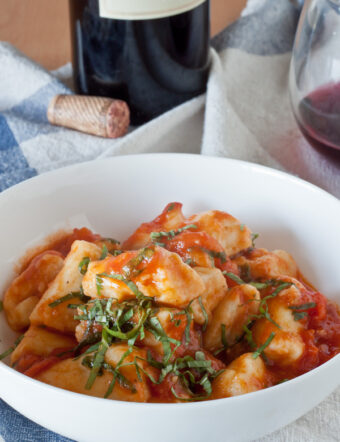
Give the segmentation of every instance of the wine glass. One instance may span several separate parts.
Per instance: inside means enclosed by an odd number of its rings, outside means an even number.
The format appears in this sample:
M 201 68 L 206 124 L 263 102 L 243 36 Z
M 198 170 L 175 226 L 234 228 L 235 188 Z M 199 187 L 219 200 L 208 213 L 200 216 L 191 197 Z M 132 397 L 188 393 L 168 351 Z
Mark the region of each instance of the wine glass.
M 311 145 L 317 148 L 332 148 L 340 150 L 340 0 L 306 0 L 301 14 L 294 45 L 290 71 L 290 92 L 293 111 L 298 124 L 302 132 Z

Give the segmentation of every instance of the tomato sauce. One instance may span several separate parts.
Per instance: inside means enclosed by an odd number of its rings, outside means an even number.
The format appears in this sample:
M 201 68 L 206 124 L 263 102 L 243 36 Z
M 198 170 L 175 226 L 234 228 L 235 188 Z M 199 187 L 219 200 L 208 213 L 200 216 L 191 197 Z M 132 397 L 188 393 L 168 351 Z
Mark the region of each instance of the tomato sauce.
M 314 292 L 307 290 L 301 290 L 302 296 L 302 300 L 301 305 L 306 305 L 314 303 L 315 307 L 298 310 L 299 313 L 304 313 L 307 315 L 300 320 L 304 325 L 305 328 L 299 333 L 305 345 L 304 353 L 297 363 L 285 368 L 269 365 L 269 370 L 277 381 L 284 379 L 290 379 L 307 372 L 323 364 L 340 352 L 340 314 L 338 306 L 327 300 L 325 296 L 318 292 Z
M 24 256 L 17 264 L 16 272 L 20 274 L 27 269 L 27 268 L 37 256 L 41 255 L 48 252 L 53 252 L 60 254 L 64 259 L 69 252 L 71 248 L 73 241 L 78 240 L 84 240 L 90 242 L 95 242 L 101 240 L 101 236 L 92 232 L 92 231 L 84 227 L 80 229 L 76 228 L 71 232 L 65 233 L 61 231 L 55 234 L 48 238 L 45 243 L 28 251 Z
M 72 233 L 68 234 L 52 243 L 48 245 L 48 250 L 53 250 L 57 252 L 61 253 L 61 255 L 65 257 L 69 252 L 74 241 L 81 240 L 89 242 L 94 242 L 100 240 L 101 236 L 92 232 L 92 231 L 84 227 L 79 229 L 75 228 Z
M 125 241 L 122 245 L 123 250 L 137 249 L 145 246 L 149 242 L 150 233 L 155 232 L 159 232 L 165 230 L 169 230 L 176 229 L 183 225 L 185 221 L 185 218 L 182 213 L 182 204 L 177 202 L 173 202 L 168 204 L 160 215 L 150 222 L 141 224 L 137 230 Z
M 214 238 L 204 231 L 199 231 L 186 220 L 182 213 L 182 203 L 170 203 L 159 216 L 152 221 L 141 225 L 122 245 L 122 250 L 131 250 L 116 256 L 109 255 L 106 259 L 96 263 L 96 274 L 107 273 L 117 273 L 125 276 L 131 262 L 141 253 L 135 249 L 146 246 L 155 247 L 155 252 L 145 256 L 141 261 L 136 260 L 128 277 L 131 282 L 136 281 L 146 265 L 148 270 L 142 275 L 144 286 L 154 284 L 153 274 L 159 267 L 164 254 L 170 255 L 164 249 L 179 255 L 184 262 L 192 266 L 215 267 L 226 273 L 231 273 L 239 277 L 241 272 L 236 263 L 225 255 L 222 245 Z M 287 367 L 278 366 L 268 359 L 264 349 L 262 356 L 267 368 L 267 387 L 305 373 L 322 364 L 340 352 L 340 309 L 320 293 L 299 273 L 298 278 L 302 285 L 299 289 L 301 296 L 298 306 L 287 301 L 288 305 L 297 316 L 303 327 L 299 332 L 304 345 L 304 352 L 297 362 Z M 217 356 L 202 348 L 202 327 L 194 323 L 193 318 L 188 328 L 188 318 L 185 311 L 171 308 L 173 317 L 164 330 L 169 339 L 181 342 L 177 348 L 172 340 L 170 347 L 173 352 L 170 362 L 188 356 L 194 358 L 198 351 L 203 353 L 206 361 L 211 361 L 211 368 L 217 372 L 241 355 L 255 350 L 242 335 L 236 344 L 227 349 L 223 349 Z M 24 274 L 28 280 L 34 277 L 37 264 L 43 255 L 49 253 L 65 258 L 75 240 L 82 240 L 90 242 L 100 241 L 102 237 L 85 228 L 81 228 L 49 242 L 44 248 L 29 261 Z M 32 354 L 23 354 L 15 364 L 17 370 L 31 377 L 35 377 L 64 359 L 73 357 L 72 349 L 56 349 L 47 356 L 39 356 Z M 177 401 L 172 391 L 185 400 L 188 393 L 176 375 L 169 373 L 159 385 L 147 379 L 152 395 L 152 402 L 172 402 Z M 101 324 L 92 324 L 91 331 L 87 330 L 87 321 L 82 322 L 83 327 L 76 332 L 78 341 L 82 340 L 86 331 L 91 334 L 100 333 L 102 329 Z M 236 254 L 232 258 L 243 256 L 252 259 L 263 255 L 264 251 L 251 247 Z M 134 344 L 138 347 L 146 348 L 155 362 L 162 362 L 163 356 L 151 347 L 145 347 L 139 337 Z M 173 235 L 160 235 L 158 240 L 162 248 L 157 248 L 150 237 L 151 232 L 169 232 L 172 229 Z M 279 285 L 275 284 L 261 291 L 261 299 L 272 294 Z M 240 283 L 225 275 L 228 287 L 234 287 Z M 113 285 L 126 287 L 126 282 L 114 279 Z M 161 371 L 153 368 L 154 378 L 158 380 Z M 84 346 L 80 352 L 85 352 L 90 346 Z M 247 323 L 247 311 L 242 323 Z M 58 308 L 53 314 L 58 316 Z
M 33 378 L 39 375 L 39 374 L 65 359 L 73 356 L 72 349 L 68 348 L 60 348 L 53 350 L 49 356 L 40 356 L 33 354 L 23 354 L 19 359 L 16 364 L 16 369 L 20 372 L 28 376 Z

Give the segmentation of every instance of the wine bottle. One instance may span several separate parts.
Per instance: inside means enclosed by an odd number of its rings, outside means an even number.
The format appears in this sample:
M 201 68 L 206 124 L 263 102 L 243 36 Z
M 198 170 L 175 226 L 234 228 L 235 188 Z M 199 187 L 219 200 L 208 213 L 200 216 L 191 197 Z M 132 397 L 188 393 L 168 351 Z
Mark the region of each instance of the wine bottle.
M 73 54 L 74 81 L 76 93 L 110 97 L 124 100 L 130 105 L 132 125 L 142 124 L 185 101 L 205 92 L 209 68 L 209 0 L 69 0 Z

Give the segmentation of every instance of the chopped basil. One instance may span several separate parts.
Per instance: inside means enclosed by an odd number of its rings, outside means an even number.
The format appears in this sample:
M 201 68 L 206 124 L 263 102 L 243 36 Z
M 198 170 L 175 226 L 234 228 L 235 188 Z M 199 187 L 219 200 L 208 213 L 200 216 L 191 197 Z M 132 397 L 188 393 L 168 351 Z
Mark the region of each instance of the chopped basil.
M 163 365 L 167 365 L 171 358 L 174 352 L 179 346 L 181 343 L 168 337 L 165 332 L 157 316 L 152 316 L 149 320 L 151 327 L 149 330 L 155 337 L 158 340 L 162 343 L 163 349 Z M 175 350 L 171 350 L 171 343 L 175 344 Z
M 129 348 L 122 356 L 115 368 L 113 368 L 107 364 L 105 364 L 105 368 L 108 369 L 113 372 L 113 378 L 103 398 L 107 398 L 112 392 L 116 381 L 117 379 L 122 387 L 130 389 L 133 393 L 136 393 L 136 390 L 134 386 L 121 374 L 119 370 L 123 363 L 126 357 L 132 352 L 132 348 L 130 346 Z
M 98 274 L 96 276 L 96 287 L 98 296 L 101 296 L 101 291 L 103 287 L 103 281 L 102 277 Z
M 105 241 L 110 243 L 113 244 L 117 245 L 120 244 L 120 241 L 117 240 L 112 238 L 102 238 L 101 241 Z
M 256 348 L 256 344 L 253 339 L 252 331 L 249 328 L 249 324 L 243 326 L 243 331 L 244 329 L 246 339 L 249 345 L 252 349 L 254 349 Z
M 290 380 L 291 379 L 285 378 L 283 379 L 279 381 L 278 381 L 276 385 L 278 385 L 286 382 Z
M 105 330 L 103 330 L 102 335 L 101 343 L 98 350 L 97 351 L 94 358 L 92 368 L 89 377 L 85 386 L 86 389 L 91 389 L 96 378 L 101 368 L 104 361 L 105 354 L 110 345 L 112 341 L 112 337 L 107 334 Z
M 176 204 L 172 203 L 168 206 L 167 211 L 168 212 L 172 211 L 175 207 L 175 205 Z
M 225 252 L 217 252 L 213 250 L 207 249 L 203 247 L 200 247 L 201 250 L 206 253 L 211 257 L 215 259 L 221 259 L 219 260 L 223 263 L 225 263 L 227 259 Z
M 297 321 L 303 319 L 307 317 L 307 312 L 300 312 L 294 311 L 293 314 L 294 320 Z
M 114 339 L 127 342 L 129 346 L 129 352 L 132 352 L 132 347 L 138 337 L 144 338 L 144 324 L 152 312 L 151 305 L 152 297 L 148 302 L 143 298 L 133 302 L 127 301 L 120 303 L 112 299 L 96 299 L 89 302 L 86 306 L 82 306 L 83 315 L 81 319 L 88 321 L 88 330 L 91 323 L 103 324 L 101 335 L 96 338 L 101 340 L 96 342 L 84 354 L 88 354 L 94 351 L 94 355 L 83 361 L 84 365 L 88 366 L 91 370 L 86 386 L 87 390 L 91 388 L 97 376 L 101 374 L 102 370 L 108 368 L 105 364 L 105 354 Z M 127 381 L 118 370 L 120 364 L 114 370 L 114 380 L 127 385 Z M 91 337 L 83 341 L 79 345 L 83 346 L 92 342 Z M 137 324 L 130 323 L 135 313 L 138 318 Z M 106 396 L 110 394 L 114 386 L 114 382 L 110 387 Z
M 135 392 L 135 386 L 126 379 L 119 369 L 129 365 L 135 366 L 136 372 L 136 382 L 142 381 L 141 373 L 149 378 L 152 383 L 160 384 L 171 373 L 176 375 L 192 401 L 206 399 L 212 393 L 211 380 L 222 372 L 218 372 L 211 368 L 211 361 L 206 359 L 204 352 L 197 351 L 194 358 L 188 355 L 181 358 L 175 358 L 175 352 L 180 345 L 188 345 L 191 338 L 190 334 L 193 315 L 190 302 L 186 308 L 175 313 L 170 311 L 171 320 L 178 326 L 183 322 L 180 316 L 186 317 L 186 324 L 182 341 L 174 339 L 167 335 L 157 315 L 159 309 L 153 298 L 145 296 L 128 277 L 140 271 L 136 267 L 140 265 L 145 257 L 152 256 L 146 249 L 143 254 L 135 256 L 124 269 L 124 274 L 104 273 L 96 275 L 97 292 L 101 293 L 104 279 L 106 278 L 123 281 L 132 291 L 137 298 L 120 302 L 115 299 L 97 298 L 93 300 L 89 300 L 87 304 L 77 306 L 81 313 L 74 318 L 88 322 L 83 341 L 74 350 L 75 357 L 84 347 L 91 345 L 82 355 L 82 364 L 91 370 L 86 385 L 87 390 L 92 387 L 97 377 L 108 371 L 113 374 L 112 380 L 104 397 L 110 396 L 117 381 L 123 387 Z M 136 341 L 144 339 L 146 330 L 150 333 L 163 345 L 163 358 L 161 362 L 153 360 L 150 352 L 147 353 L 147 363 L 159 370 L 158 380 L 137 363 L 139 356 L 135 356 L 133 362 L 124 363 L 126 356 L 132 352 Z M 117 365 L 113 367 L 105 361 L 105 353 L 113 342 L 126 342 L 129 347 Z M 205 321 L 203 328 L 207 326 L 208 315 L 203 305 L 201 297 L 198 299 Z M 99 332 L 95 330 L 92 326 L 97 324 L 102 326 Z
M 261 290 L 269 287 L 268 283 L 254 282 L 250 282 L 250 286 L 251 285 L 257 289 L 257 290 Z
M 221 324 L 221 337 L 222 347 L 221 347 L 214 352 L 214 356 L 216 356 L 229 348 L 229 345 L 226 338 L 226 326 L 225 324 Z
M 170 373 L 175 375 L 179 380 L 187 393 L 186 397 L 178 396 L 174 387 L 171 388 L 173 395 L 178 399 L 182 401 L 196 401 L 206 399 L 210 396 L 212 392 L 211 381 L 222 373 L 224 370 L 215 371 L 211 366 L 211 361 L 205 359 L 205 354 L 201 351 L 197 351 L 194 358 L 188 355 L 182 358 L 178 358 L 173 362 L 163 366 L 152 358 L 149 351 L 147 362 L 151 365 L 161 370 L 161 374 L 157 380 L 140 366 L 138 370 L 142 371 L 150 380 L 153 384 L 160 384 Z M 190 371 L 194 369 L 195 375 Z M 197 389 L 201 390 L 197 394 Z
M 244 224 L 240 224 L 240 231 L 243 232 L 244 230 L 245 225 Z
M 252 279 L 252 277 L 250 267 L 248 263 L 245 264 L 239 267 L 240 271 L 240 275 L 243 280 L 247 283 L 251 281 Z
M 252 233 L 251 236 L 252 243 L 252 247 L 255 247 L 255 241 L 259 236 L 259 234 L 257 233 Z
M 137 270 L 137 268 L 145 259 L 149 259 L 153 256 L 154 252 L 154 250 L 155 249 L 146 247 L 146 248 L 141 249 L 141 251 L 126 264 L 124 265 L 123 270 L 125 278 L 126 279 L 130 279 L 137 276 L 141 273 L 141 270 Z
M 135 295 L 137 297 L 144 297 L 143 293 L 140 291 L 135 283 L 125 278 L 123 275 L 119 274 L 114 274 L 102 273 L 96 275 L 96 279 L 97 291 L 100 296 L 103 285 L 103 277 L 107 278 L 121 281 L 126 284 Z M 99 287 L 99 292 L 98 290 Z
M 299 305 L 294 305 L 289 307 L 289 309 L 294 310 L 306 310 L 311 309 L 316 307 L 316 303 L 314 302 L 309 302 L 311 303 L 307 303 Z
M 193 301 L 191 301 L 188 305 L 186 309 L 184 309 L 184 312 L 187 318 L 187 322 L 185 330 L 185 335 L 186 343 L 188 344 L 190 341 L 190 328 L 193 317 L 193 313 L 191 307 L 191 305 Z
M 165 247 L 166 245 L 166 244 L 161 242 L 155 241 L 153 241 L 153 244 L 159 247 Z
M 88 257 L 84 257 L 80 262 L 78 266 L 79 271 L 83 276 L 87 272 L 88 266 L 90 262 L 90 258 Z
M 224 348 L 227 348 L 228 346 L 227 340 L 226 337 L 226 328 L 225 324 L 221 324 L 221 341 L 223 345 Z
M 204 331 L 206 330 L 208 323 L 208 319 L 209 321 L 208 315 L 205 308 L 204 308 L 201 296 L 199 296 L 198 301 L 201 308 L 202 313 L 204 318 L 204 323 L 202 329 Z
M 283 283 L 279 285 L 273 293 L 267 297 L 265 298 L 272 298 L 276 296 L 283 290 L 295 284 L 288 282 L 283 282 Z
M 123 251 L 121 250 L 111 250 L 110 254 L 113 256 L 117 256 L 123 253 Z
M 271 342 L 274 338 L 275 337 L 275 333 L 273 331 L 263 345 L 258 348 L 253 354 L 252 357 L 255 359 L 261 355 L 265 349 L 269 346 Z
M 102 260 L 103 260 L 107 257 L 108 253 L 108 249 L 105 243 L 102 248 L 101 255 L 99 259 Z
M 4 311 L 3 310 L 3 303 L 0 299 L 0 312 Z
M 80 292 L 72 292 L 64 296 L 49 304 L 48 303 L 49 307 L 54 308 L 63 303 L 72 299 L 78 298 L 79 299 L 84 302 L 88 302 L 91 298 L 85 295 L 84 294 L 82 290 L 78 291 Z
M 157 239 L 165 237 L 163 238 L 171 239 L 178 235 L 184 231 L 190 229 L 197 229 L 197 227 L 194 223 L 189 225 L 185 226 L 176 230 L 164 231 L 156 232 L 152 232 L 150 235 L 151 240 L 159 245 L 164 246 L 164 244 L 163 243 L 159 243 Z
M 198 401 L 206 399 L 211 395 L 212 391 L 211 381 L 221 374 L 224 370 L 217 371 L 212 368 L 210 360 L 206 360 L 203 352 L 197 351 L 195 354 L 195 359 L 189 356 L 177 359 L 168 371 L 176 375 L 180 381 L 186 392 L 186 396 L 179 396 L 173 386 L 171 389 L 173 395 L 178 399 L 185 402 Z M 190 371 L 191 367 L 195 370 L 196 376 Z
M 255 319 L 265 318 L 278 328 L 282 327 L 272 319 L 268 310 L 268 306 L 267 301 L 275 297 L 283 290 L 293 285 L 293 283 L 287 282 L 283 282 L 279 280 L 275 281 L 276 280 L 270 280 L 266 282 L 267 287 L 279 284 L 279 286 L 275 289 L 273 293 L 261 299 L 259 306 L 259 315 L 253 315 L 251 316 L 248 324 Z M 252 332 L 248 330 L 250 333 Z M 248 337 L 249 339 L 249 332 Z
M 238 284 L 241 285 L 246 283 L 240 278 L 238 276 L 231 272 L 223 271 L 222 274 L 228 277 Z
M 192 267 L 196 266 L 196 265 L 195 261 L 191 258 L 189 258 L 185 260 L 185 264 L 189 265 L 190 266 L 194 266 Z
M 14 345 L 7 350 L 1 354 L 0 355 L 0 361 L 4 359 L 12 353 L 20 343 L 24 337 L 24 334 L 23 334 L 19 336 L 14 343 Z

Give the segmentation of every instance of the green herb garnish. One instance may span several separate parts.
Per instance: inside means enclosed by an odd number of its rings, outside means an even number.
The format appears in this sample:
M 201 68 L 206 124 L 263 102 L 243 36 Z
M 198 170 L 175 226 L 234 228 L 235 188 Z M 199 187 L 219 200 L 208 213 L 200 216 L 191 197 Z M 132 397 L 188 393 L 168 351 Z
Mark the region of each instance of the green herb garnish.
M 258 290 L 262 290 L 267 288 L 272 284 L 268 284 L 268 282 L 263 283 L 259 282 L 250 282 L 249 284 L 256 288 Z
M 303 311 L 306 310 L 308 310 L 316 307 L 316 303 L 314 302 L 309 302 L 311 303 L 307 303 L 299 305 L 294 305 L 289 307 L 289 309 L 293 310 L 294 321 L 295 320 L 297 321 L 305 318 L 308 316 L 308 312 Z
M 192 300 L 184 310 L 184 314 L 185 314 L 187 318 L 187 322 L 185 330 L 185 335 L 186 343 L 188 344 L 190 341 L 190 329 L 191 323 L 193 319 L 193 313 L 191 307 L 191 305 L 193 301 Z
M 238 276 L 231 272 L 223 271 L 222 274 L 228 277 L 238 284 L 241 285 L 246 283 L 240 278 Z
M 125 252 L 121 251 L 123 250 L 119 250 L 115 249 L 117 250 L 111 250 L 110 254 L 113 256 L 117 256 Z
M 121 386 L 122 386 L 131 390 L 132 393 L 136 393 L 136 390 L 134 386 L 121 374 L 119 370 L 123 364 L 123 363 L 125 359 L 132 351 L 132 347 L 129 347 L 127 351 L 123 354 L 117 365 L 114 368 L 108 365 L 109 364 L 104 364 L 104 368 L 105 368 L 110 371 L 113 372 L 113 378 L 104 396 L 104 398 L 105 398 L 109 397 L 113 390 L 115 384 L 117 379 Z
M 49 307 L 54 308 L 63 303 L 72 299 L 78 298 L 79 299 L 84 302 L 88 302 L 91 298 L 85 295 L 84 294 L 82 290 L 78 291 L 80 292 L 72 292 L 64 296 L 49 304 L 48 305 Z
M 309 302 L 311 303 L 307 303 L 299 305 L 294 305 L 289 307 L 289 309 L 294 310 L 306 310 L 311 309 L 316 307 L 316 303 L 314 302 Z
M 196 262 L 191 258 L 189 258 L 184 261 L 185 263 L 186 264 L 193 267 L 197 266 Z
M 105 354 L 110 345 L 112 341 L 112 337 L 107 334 L 106 330 L 103 330 L 102 335 L 101 342 L 99 347 L 96 353 L 94 358 L 92 368 L 89 377 L 85 386 L 86 389 L 91 389 L 96 378 L 101 368 L 104 361 Z
M 79 271 L 83 276 L 87 272 L 88 266 L 90 262 L 90 258 L 88 257 L 84 257 L 80 262 L 78 266 Z
M 253 358 L 255 359 L 261 355 L 264 351 L 270 344 L 273 339 L 274 339 L 275 335 L 275 334 L 273 331 L 263 345 L 256 350 L 252 355 Z
M 198 300 L 204 319 L 204 323 L 202 329 L 204 331 L 206 330 L 208 323 L 209 318 L 206 310 L 203 305 L 202 299 L 200 295 L 198 299 Z
M 227 341 L 226 334 L 226 326 L 225 324 L 221 324 L 221 337 L 222 347 L 221 347 L 214 352 L 214 356 L 216 356 L 229 348 L 229 345 Z
M 207 249 L 203 247 L 200 247 L 201 250 L 206 253 L 211 257 L 215 259 L 220 259 L 221 263 L 225 263 L 227 259 L 225 252 L 217 252 L 213 250 Z
M 290 380 L 291 379 L 285 378 L 281 380 L 276 383 L 276 385 L 278 385 L 286 382 Z
M 12 353 L 20 343 L 24 337 L 24 333 L 17 338 L 12 347 L 11 347 L 7 350 L 1 354 L 0 355 L 0 361 L 4 359 Z
M 158 239 L 162 238 L 166 238 L 169 240 L 173 238 L 181 233 L 186 230 L 191 229 L 197 229 L 197 227 L 194 223 L 189 225 L 185 226 L 176 230 L 164 231 L 156 232 L 152 232 L 150 235 L 151 240 L 157 245 L 161 245 L 164 246 L 164 243 L 160 243 L 159 244 Z
M 101 241 L 105 241 L 115 245 L 119 245 L 120 243 L 121 242 L 117 240 L 112 238 L 102 238 Z
M 307 312 L 298 312 L 294 311 L 293 314 L 294 320 L 297 321 L 303 319 L 307 317 Z
M 241 266 L 240 267 L 240 275 L 241 279 L 242 279 L 247 283 L 251 281 L 252 279 L 252 277 L 250 267 L 248 263 L 245 264 Z
M 196 351 L 195 358 L 188 355 L 181 358 L 177 358 L 174 362 L 168 364 L 162 367 L 148 355 L 148 359 L 147 360 L 149 364 L 161 370 L 161 373 L 158 379 L 154 379 L 151 375 L 142 370 L 154 384 L 160 384 L 165 378 L 170 373 L 178 377 L 187 394 L 185 397 L 178 395 L 174 387 L 171 388 L 172 394 L 178 399 L 185 402 L 197 401 L 206 399 L 211 395 L 212 391 L 211 381 L 221 374 L 224 370 L 215 371 L 211 366 L 211 361 L 205 359 L 205 354 L 201 351 Z
M 188 355 L 180 358 L 175 358 L 175 352 L 182 342 L 172 338 L 167 335 L 157 316 L 159 310 L 153 298 L 142 295 L 134 299 L 121 302 L 111 299 L 99 299 L 91 300 L 86 304 L 79 307 L 82 314 L 75 317 L 88 322 L 87 330 L 90 330 L 91 324 L 102 324 L 102 331 L 95 336 L 89 335 L 78 345 L 82 348 L 86 345 L 91 345 L 82 356 L 83 358 L 82 364 L 91 370 L 86 386 L 87 390 L 91 388 L 97 376 L 102 375 L 105 370 L 114 374 L 105 396 L 109 397 L 112 392 L 116 382 L 128 389 L 133 393 L 136 387 L 123 376 L 120 370 L 125 366 L 134 365 L 137 373 L 137 382 L 142 380 L 141 373 L 145 374 L 154 384 L 159 384 L 164 381 L 165 377 L 171 373 L 177 376 L 186 392 L 186 397 L 179 397 L 180 400 L 189 401 L 195 401 L 205 399 L 211 394 L 211 381 L 222 372 L 211 368 L 211 360 L 206 360 L 204 352 L 197 351 L 194 357 Z M 146 329 L 163 345 L 163 361 L 155 361 L 148 350 L 146 362 L 159 370 L 159 375 L 155 377 L 138 364 L 138 359 L 144 359 L 136 355 L 133 362 L 126 362 L 126 357 L 131 354 L 136 341 L 144 339 Z M 105 353 L 112 343 L 122 341 L 128 344 L 127 350 L 117 365 L 113 367 L 105 362 Z M 184 333 L 184 341 L 187 345 L 190 341 L 190 328 L 192 320 L 191 302 L 187 307 L 179 312 L 174 313 L 170 310 L 171 320 L 180 322 L 179 316 L 186 316 L 187 322 Z M 118 275 L 108 275 L 114 278 Z M 119 275 L 120 281 L 123 276 Z
M 225 324 L 221 324 L 221 341 L 225 349 L 226 348 L 228 347 L 228 345 L 226 337 L 226 328 Z
M 144 297 L 143 293 L 139 290 L 136 284 L 132 281 L 124 277 L 123 275 L 119 274 L 111 273 L 113 274 L 106 273 L 96 274 L 96 281 L 97 291 L 99 295 L 101 295 L 101 291 L 103 287 L 103 278 L 108 278 L 114 280 L 120 281 L 127 285 L 128 287 L 133 293 L 136 297 Z
M 146 259 L 150 259 L 153 256 L 154 252 L 154 250 L 155 249 L 146 247 L 146 248 L 141 249 L 139 253 L 134 257 L 126 264 L 125 264 L 123 268 L 123 272 L 125 279 L 129 279 L 137 276 L 142 272 L 136 268 Z
M 101 255 L 99 259 L 102 260 L 103 260 L 107 257 L 108 253 L 108 249 L 105 243 L 102 248 Z
M 4 311 L 3 310 L 3 301 L 0 300 L 0 312 Z
M 255 247 L 255 241 L 259 236 L 259 234 L 257 233 L 252 233 L 251 236 L 252 243 L 252 247 Z
M 256 344 L 253 338 L 252 332 L 249 328 L 249 324 L 250 326 L 249 322 L 248 324 L 243 326 L 243 331 L 244 329 L 246 339 L 249 345 L 252 349 L 254 349 L 256 348 Z

